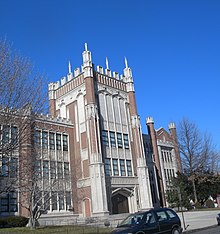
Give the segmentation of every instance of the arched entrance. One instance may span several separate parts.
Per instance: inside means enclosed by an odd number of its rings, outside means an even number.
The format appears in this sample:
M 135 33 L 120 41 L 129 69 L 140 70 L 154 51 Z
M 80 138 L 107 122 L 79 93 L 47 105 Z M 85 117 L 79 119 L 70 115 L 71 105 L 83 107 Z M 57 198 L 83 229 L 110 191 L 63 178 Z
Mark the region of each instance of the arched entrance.
M 112 197 L 112 214 L 129 213 L 128 198 L 125 196 L 119 193 L 118 193 Z
M 84 217 L 90 217 L 91 215 L 90 203 L 90 199 L 89 198 L 85 198 L 83 201 L 83 213 Z

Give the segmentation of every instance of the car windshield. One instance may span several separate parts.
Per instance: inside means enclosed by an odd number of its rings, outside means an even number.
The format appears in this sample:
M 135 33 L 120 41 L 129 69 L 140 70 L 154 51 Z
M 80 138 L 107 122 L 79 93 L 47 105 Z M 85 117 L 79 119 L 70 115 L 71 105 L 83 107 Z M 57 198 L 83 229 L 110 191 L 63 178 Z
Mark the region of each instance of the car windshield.
M 119 226 L 135 225 L 140 223 L 141 222 L 144 215 L 143 213 L 139 214 L 135 214 L 129 215 L 126 219 L 121 222 Z

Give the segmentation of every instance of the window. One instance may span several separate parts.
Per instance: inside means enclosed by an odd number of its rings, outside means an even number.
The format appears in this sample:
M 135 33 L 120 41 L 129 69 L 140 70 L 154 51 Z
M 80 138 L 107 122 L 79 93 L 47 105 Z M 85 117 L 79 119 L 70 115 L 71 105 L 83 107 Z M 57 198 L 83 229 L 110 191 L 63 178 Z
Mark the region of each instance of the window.
M 121 133 L 117 133 L 117 140 L 118 148 L 122 148 L 123 147 L 122 142 L 122 134 Z
M 69 163 L 68 162 L 64 162 L 64 177 L 65 179 L 69 179 Z
M 157 211 L 156 213 L 158 218 L 158 222 L 159 221 L 167 220 L 167 216 L 165 212 L 166 211 Z
M 49 177 L 49 162 L 47 161 L 43 161 L 43 178 L 44 178 L 48 179 Z
M 129 143 L 128 138 L 128 134 L 123 134 L 124 143 L 124 147 L 125 149 L 129 149 Z
M 166 211 L 168 215 L 171 219 L 176 217 L 176 215 L 173 211 L 172 213 L 172 210 L 166 210 Z
M 8 144 L 9 143 L 10 135 L 10 127 L 8 126 L 3 126 L 3 128 L 2 133 L 3 131 L 2 142 L 4 144 Z
M 57 150 L 61 150 L 61 134 L 57 133 L 56 136 L 56 148 Z
M 2 176 L 4 177 L 8 177 L 9 175 L 9 161 L 8 157 L 2 157 Z
M 43 206 L 44 204 L 44 209 L 46 210 L 50 210 L 50 192 L 49 191 L 45 191 L 44 194 L 44 202 Z
M 17 193 L 13 191 L 12 192 L 1 194 L 0 203 L 0 211 L 3 212 L 17 212 Z
M 132 176 L 132 169 L 131 160 L 126 160 L 127 168 L 127 174 L 128 176 Z
M 37 147 L 38 146 L 41 144 L 41 132 L 38 130 L 36 130 L 34 134 L 34 143 Z
M 108 146 L 109 146 L 108 136 L 108 132 L 104 130 L 102 132 L 102 141 L 103 145 Z
M 111 176 L 111 166 L 110 159 L 106 158 L 105 159 L 105 172 L 107 176 Z
M 121 176 L 125 176 L 126 175 L 125 166 L 125 160 L 121 159 L 120 160 L 120 170 Z
M 49 144 L 50 150 L 55 150 L 55 139 L 54 138 L 55 134 L 51 132 L 49 134 Z
M 17 144 L 18 136 L 18 131 L 17 127 L 13 126 L 11 129 L 11 141 L 13 145 Z
M 43 149 L 47 149 L 48 147 L 48 132 L 43 131 L 42 134 L 42 147 Z
M 58 174 L 58 178 L 61 179 L 63 178 L 63 173 L 62 162 L 58 162 L 57 165 Z
M 56 177 L 56 166 L 55 161 L 50 161 L 50 175 L 51 179 L 55 179 Z
M 67 135 L 63 135 L 63 151 L 68 151 L 68 136 Z
M 38 159 L 35 163 L 35 172 L 37 177 L 40 178 L 41 178 L 41 161 L 39 160 Z
M 57 210 L 57 192 L 53 191 L 52 194 L 51 200 L 52 204 L 52 210 Z
M 147 212 L 146 219 L 146 223 L 148 224 L 152 224 L 156 222 L 155 218 L 153 214 L 149 212 L 148 214 Z
M 59 210 L 64 210 L 64 193 L 63 192 L 59 192 L 58 194 L 59 198 Z
M 118 164 L 118 159 L 113 159 L 113 172 L 114 176 L 118 176 L 119 175 Z
M 18 163 L 18 159 L 16 158 L 11 158 L 9 166 L 9 172 L 10 178 L 16 178 L 17 176 L 17 171 Z
M 67 210 L 70 209 L 71 205 L 71 194 L 68 190 L 66 193 L 66 208 Z
M 110 134 L 110 139 L 111 147 L 116 147 L 115 133 L 116 132 L 109 132 Z

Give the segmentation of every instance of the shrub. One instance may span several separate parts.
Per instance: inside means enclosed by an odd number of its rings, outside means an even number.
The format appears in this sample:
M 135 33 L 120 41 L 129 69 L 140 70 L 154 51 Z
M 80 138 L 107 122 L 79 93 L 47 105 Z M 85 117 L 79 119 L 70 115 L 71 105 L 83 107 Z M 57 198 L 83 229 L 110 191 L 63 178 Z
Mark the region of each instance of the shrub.
M 202 207 L 202 206 L 200 202 L 196 202 L 195 205 L 196 210 L 197 209 L 201 209 Z
M 214 202 L 213 201 L 209 199 L 209 200 L 206 201 L 206 207 L 209 208 L 215 208 Z
M 28 222 L 28 218 L 20 216 L 10 216 L 12 217 L 8 217 L 0 218 L 0 227 L 22 227 L 26 226 L 26 225 Z

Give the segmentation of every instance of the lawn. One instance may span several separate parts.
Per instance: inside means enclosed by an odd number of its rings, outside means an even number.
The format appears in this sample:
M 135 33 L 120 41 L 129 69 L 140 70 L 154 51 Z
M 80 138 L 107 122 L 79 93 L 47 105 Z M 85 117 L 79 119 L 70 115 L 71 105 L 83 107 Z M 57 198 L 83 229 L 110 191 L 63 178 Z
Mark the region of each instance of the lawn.
M 82 226 L 49 226 L 47 227 L 39 227 L 35 229 L 25 228 L 27 227 L 19 228 L 4 228 L 0 229 L 0 233 L 9 234 L 24 234 L 28 233 L 37 234 L 56 234 L 57 233 L 62 234 L 60 233 L 67 234 L 109 234 L 112 229 L 110 228 L 106 228 Z

